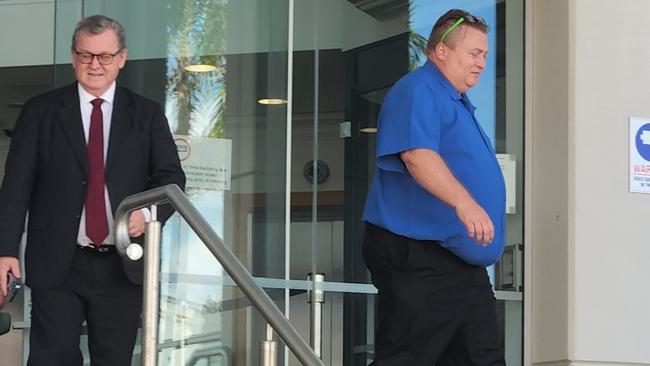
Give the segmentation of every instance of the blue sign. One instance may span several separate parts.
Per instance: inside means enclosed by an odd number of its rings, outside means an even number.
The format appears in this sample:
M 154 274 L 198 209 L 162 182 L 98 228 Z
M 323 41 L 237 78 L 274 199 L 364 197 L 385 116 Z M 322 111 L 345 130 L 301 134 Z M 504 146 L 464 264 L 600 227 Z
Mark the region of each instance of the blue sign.
M 650 161 L 650 122 L 640 127 L 636 134 L 635 142 L 637 150 L 640 156 L 644 158 L 645 160 Z

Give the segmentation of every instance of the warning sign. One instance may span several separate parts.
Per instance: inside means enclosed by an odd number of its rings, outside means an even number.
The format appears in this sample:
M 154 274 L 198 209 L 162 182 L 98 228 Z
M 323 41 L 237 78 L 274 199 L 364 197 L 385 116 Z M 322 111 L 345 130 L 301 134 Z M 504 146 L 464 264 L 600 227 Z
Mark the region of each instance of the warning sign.
M 630 155 L 629 159 L 630 165 L 630 192 L 641 193 L 650 193 L 650 119 L 644 118 L 636 118 L 630 117 L 630 142 L 629 140 Z
M 231 174 L 231 140 L 205 137 L 197 137 L 182 135 L 175 135 L 174 138 L 182 167 L 186 176 L 186 190 L 210 190 L 215 191 L 230 190 Z

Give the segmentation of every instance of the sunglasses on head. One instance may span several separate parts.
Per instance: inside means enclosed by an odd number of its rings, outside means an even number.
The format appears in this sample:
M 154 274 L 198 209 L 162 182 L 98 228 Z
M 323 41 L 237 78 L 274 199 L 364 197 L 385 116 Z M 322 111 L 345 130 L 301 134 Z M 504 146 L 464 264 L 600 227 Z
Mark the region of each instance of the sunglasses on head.
M 455 22 L 450 25 L 441 37 L 439 43 L 443 43 L 447 35 L 456 28 L 462 23 L 466 21 L 471 24 L 480 24 L 485 26 L 487 25 L 484 19 L 480 17 L 467 14 L 463 14 L 458 17 Z

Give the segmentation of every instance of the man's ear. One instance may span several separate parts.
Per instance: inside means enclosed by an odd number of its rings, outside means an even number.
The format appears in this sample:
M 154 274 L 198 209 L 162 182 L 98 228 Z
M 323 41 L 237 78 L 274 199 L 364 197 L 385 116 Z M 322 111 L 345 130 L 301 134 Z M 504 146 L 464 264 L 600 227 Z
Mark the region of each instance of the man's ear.
M 125 47 L 121 52 L 121 59 L 119 68 L 121 69 L 125 66 L 127 58 L 127 50 Z
M 437 59 L 438 60 L 445 60 L 447 56 L 448 52 L 448 47 L 444 43 L 440 42 L 435 47 L 432 53 L 433 53 L 433 57 Z

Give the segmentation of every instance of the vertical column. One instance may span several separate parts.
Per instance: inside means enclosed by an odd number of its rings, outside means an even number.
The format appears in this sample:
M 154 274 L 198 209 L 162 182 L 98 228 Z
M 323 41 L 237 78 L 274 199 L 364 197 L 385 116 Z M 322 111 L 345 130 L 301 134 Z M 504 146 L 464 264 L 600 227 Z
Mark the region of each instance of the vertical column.
M 321 286 L 324 281 L 324 274 L 309 274 L 308 279 L 312 284 L 312 289 L 308 291 L 308 301 L 310 304 L 310 344 L 316 355 L 320 358 L 322 358 L 322 305 L 324 302 L 324 292 L 321 287 Z
M 144 261 L 145 267 L 143 292 L 143 329 L 142 352 L 142 366 L 157 366 L 158 319 L 159 282 L 160 256 L 161 224 L 157 219 L 157 205 L 151 205 L 151 220 L 146 224 L 145 257 Z

